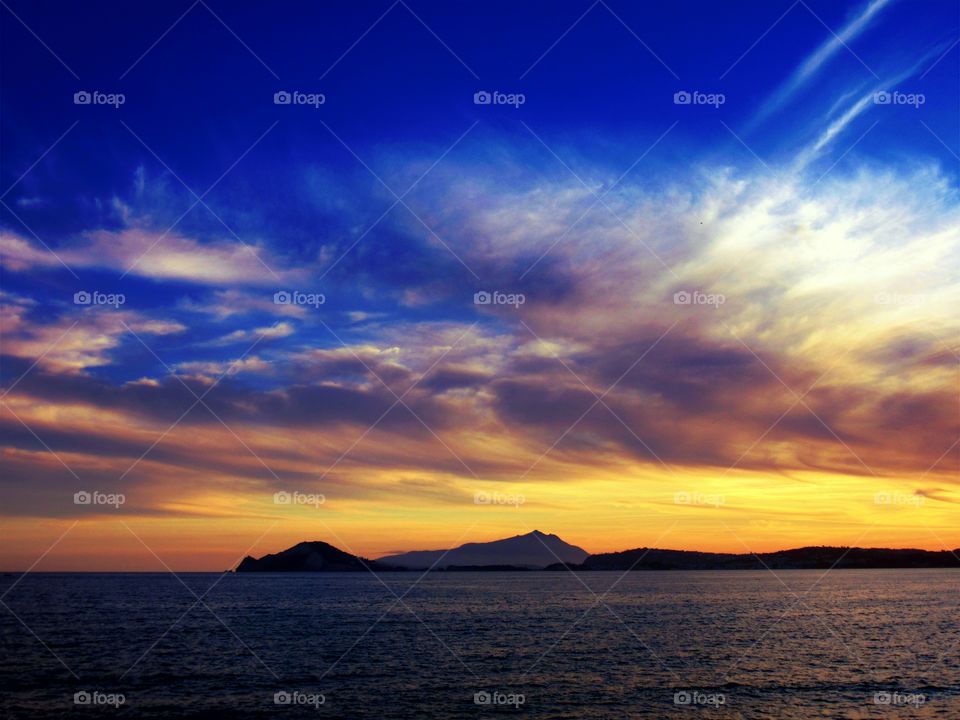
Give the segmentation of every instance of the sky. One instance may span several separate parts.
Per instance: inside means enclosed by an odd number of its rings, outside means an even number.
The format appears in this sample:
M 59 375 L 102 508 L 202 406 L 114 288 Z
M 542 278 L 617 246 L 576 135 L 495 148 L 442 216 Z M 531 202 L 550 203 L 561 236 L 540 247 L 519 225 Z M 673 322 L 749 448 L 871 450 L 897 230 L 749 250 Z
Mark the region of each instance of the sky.
M 960 493 L 960 8 L 950 0 L 714 2 L 295 2 L 266 6 L 205 0 L 189 3 L 31 3 L 9 0 L 0 11 L 0 568 L 48 570 L 218 570 L 309 538 L 370 558 L 405 550 L 441 548 L 543 530 L 596 553 L 643 546 L 756 553 L 811 544 L 959 548 Z

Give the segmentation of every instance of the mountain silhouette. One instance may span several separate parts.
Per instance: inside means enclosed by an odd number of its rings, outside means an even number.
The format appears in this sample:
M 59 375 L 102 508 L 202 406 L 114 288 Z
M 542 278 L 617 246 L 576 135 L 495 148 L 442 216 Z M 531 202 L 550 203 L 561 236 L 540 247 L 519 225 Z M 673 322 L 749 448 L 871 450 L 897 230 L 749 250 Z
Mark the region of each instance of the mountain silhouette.
M 391 565 L 408 569 L 445 569 L 454 566 L 465 569 L 487 566 L 511 566 L 519 568 L 542 568 L 558 562 L 576 564 L 584 562 L 589 554 L 581 548 L 567 543 L 555 535 L 535 530 L 527 534 L 485 543 L 468 543 L 449 550 L 432 550 L 416 551 L 383 557 L 378 561 Z
M 383 557 L 374 561 L 358 557 L 321 541 L 302 542 L 278 553 L 266 555 L 258 559 L 248 556 L 237 566 L 236 572 L 343 572 L 417 570 L 431 569 L 453 571 L 559 570 L 592 571 L 820 569 L 960 568 L 960 550 L 931 551 L 916 549 L 859 548 L 825 546 L 807 547 L 757 554 L 716 553 L 650 548 L 640 548 L 618 552 L 590 555 L 581 548 L 566 543 L 556 535 L 534 531 L 527 534 L 485 543 L 468 543 L 449 550 L 416 551 Z
M 592 555 L 579 566 L 565 565 L 572 570 L 728 570 L 749 569 L 753 570 L 772 569 L 832 569 L 933 568 L 960 567 L 960 550 L 930 551 L 913 549 L 861 548 L 817 546 L 755 554 L 714 553 L 648 548 L 641 548 L 619 552 Z M 548 569 L 564 569 L 564 565 L 556 565 Z
M 371 569 L 375 571 L 393 569 L 376 562 L 367 560 L 345 552 L 327 543 L 320 541 L 306 541 L 275 554 L 269 554 L 258 559 L 248 556 L 238 565 L 235 572 L 339 572 L 364 571 Z

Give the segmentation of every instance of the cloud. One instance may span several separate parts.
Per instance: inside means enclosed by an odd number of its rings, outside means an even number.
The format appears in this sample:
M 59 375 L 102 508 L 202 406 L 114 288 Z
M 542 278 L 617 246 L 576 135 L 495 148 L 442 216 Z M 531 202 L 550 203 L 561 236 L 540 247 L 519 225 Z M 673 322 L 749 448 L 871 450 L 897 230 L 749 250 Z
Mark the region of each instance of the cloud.
M 208 383 L 226 375 L 236 375 L 240 373 L 259 373 L 268 372 L 271 368 L 270 363 L 257 356 L 250 356 L 231 361 L 191 361 L 178 363 L 175 369 Z
M 260 313 L 299 318 L 306 316 L 308 311 L 306 306 L 291 304 L 278 304 L 273 301 L 273 291 L 227 289 L 212 291 L 201 299 L 185 298 L 178 303 L 178 308 L 194 313 L 210 315 L 218 320 L 225 320 L 234 316 L 252 313 Z
M 142 227 L 133 226 L 120 230 L 93 230 L 77 242 L 59 245 L 51 250 L 33 244 L 17 234 L 5 231 L 0 238 L 5 263 L 11 270 L 22 271 L 32 268 L 62 268 L 61 262 L 71 268 L 102 268 L 149 278 L 209 285 L 247 285 L 272 287 L 284 282 L 294 282 L 303 275 L 300 271 L 286 269 L 260 246 L 232 240 L 219 240 L 202 242 L 173 231 L 167 233 Z
M 148 336 L 165 336 L 182 332 L 187 328 L 176 321 L 150 317 L 135 311 L 108 308 L 76 307 L 49 322 L 34 320 L 32 311 L 37 305 L 36 301 L 6 293 L 0 300 L 0 321 L 4 331 L 3 354 L 10 357 L 35 360 L 39 366 L 45 369 L 71 373 L 83 372 L 88 369 L 110 365 L 113 361 L 113 353 L 123 341 L 137 342 L 133 334 Z
M 282 321 L 270 326 L 255 328 L 251 330 L 239 329 L 207 343 L 212 346 L 223 346 L 258 341 L 280 339 L 294 334 L 296 328 L 288 322 Z
M 933 57 L 940 54 L 945 46 L 941 44 L 927 52 L 921 59 L 906 69 L 895 74 L 887 80 L 879 82 L 868 92 L 858 96 L 854 93 L 857 99 L 845 109 L 839 117 L 830 122 L 827 126 L 810 145 L 799 153 L 796 160 L 796 166 L 799 171 L 815 158 L 859 116 L 876 105 L 877 93 L 895 88 L 897 84 L 911 77 L 928 64 Z
M 816 74 L 823 68 L 836 53 L 842 50 L 849 50 L 848 44 L 864 31 L 886 6 L 890 5 L 893 0 L 871 0 L 837 33 L 828 30 L 828 38 L 799 65 L 789 77 L 773 94 L 761 108 L 751 121 L 751 127 L 761 122 L 789 102 L 800 89 L 811 81 Z M 873 72 L 865 68 L 865 72 Z
M 35 246 L 19 235 L 4 229 L 0 234 L 0 252 L 3 258 L 5 266 L 14 271 L 21 271 L 38 266 L 42 267 L 55 265 L 62 267 L 54 254 L 45 248 L 39 246 Z
M 267 330 L 270 349 L 250 355 L 213 387 L 233 362 L 200 341 L 170 361 L 180 380 L 161 367 L 122 378 L 82 371 L 111 364 L 124 335 L 117 317 L 148 334 L 184 330 L 175 319 L 102 311 L 50 318 L 25 297 L 4 297 L 5 377 L 17 377 L 79 316 L 79 342 L 52 349 L 7 398 L 54 450 L 93 466 L 100 460 L 119 475 L 176 421 L 129 482 L 200 468 L 195 494 L 235 477 L 245 488 L 267 490 L 281 477 L 334 483 L 356 501 L 381 502 L 391 478 L 426 478 L 454 494 L 465 482 L 528 482 L 552 487 L 591 482 L 608 475 L 647 483 L 678 472 L 723 477 L 729 472 L 789 476 L 906 478 L 951 487 L 956 431 L 956 338 L 960 336 L 960 213 L 956 188 L 936 166 L 917 164 L 910 167 L 833 172 L 814 185 L 795 165 L 772 177 L 725 167 L 693 165 L 670 184 L 626 183 L 588 212 L 593 197 L 577 184 L 532 175 L 504 182 L 480 182 L 482 168 L 459 167 L 429 195 L 431 225 L 482 278 L 482 286 L 412 224 L 389 228 L 405 248 L 404 264 L 431 270 L 399 277 L 390 262 L 368 266 L 362 282 L 372 309 L 357 326 L 334 323 L 338 337 L 304 319 L 267 324 L 255 315 L 275 312 L 270 291 L 216 289 L 174 306 L 174 311 L 214 321 L 190 330 L 216 344 L 245 343 Z M 21 470 L 44 454 L 30 434 L 8 416 L 3 435 Z M 525 293 L 521 307 L 473 304 L 473 294 L 480 289 Z M 725 297 L 722 304 L 674 304 L 678 291 Z M 397 310 L 398 287 L 422 298 L 416 310 Z M 250 314 L 249 323 L 225 333 L 221 323 Z M 597 167 L 591 175 L 609 184 L 614 176 Z M 207 398 L 184 416 L 196 399 L 180 382 Z M 460 275 L 432 273 L 438 267 L 461 268 Z

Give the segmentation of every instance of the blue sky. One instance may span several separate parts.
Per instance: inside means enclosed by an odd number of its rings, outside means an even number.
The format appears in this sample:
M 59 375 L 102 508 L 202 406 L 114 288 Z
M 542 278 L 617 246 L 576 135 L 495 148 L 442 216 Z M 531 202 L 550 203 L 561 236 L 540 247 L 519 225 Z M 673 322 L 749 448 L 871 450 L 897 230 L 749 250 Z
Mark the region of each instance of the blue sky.
M 610 4 L 504 4 L 482 9 L 464 4 L 293 5 L 265 18 L 263 9 L 192 6 L 188 5 L 141 8 L 105 3 L 93 13 L 82 7 L 10 6 L 50 49 L 5 13 L 4 187 L 9 187 L 75 121 L 67 137 L 20 181 L 4 200 L 52 248 L 92 228 L 120 228 L 119 203 L 157 229 L 168 227 L 195 199 L 181 182 L 200 194 L 265 135 L 204 200 L 239 235 L 282 257 L 285 266 L 315 263 L 321 245 L 346 246 L 394 200 L 373 173 L 399 194 L 464 133 L 473 128 L 409 197 L 410 204 L 424 209 L 455 167 L 467 167 L 509 185 L 571 179 L 554 152 L 578 175 L 601 184 L 618 175 L 676 122 L 668 141 L 659 143 L 628 176 L 629 185 L 653 185 L 700 161 L 752 171 L 792 161 L 829 122 L 876 88 L 924 94 L 924 106 L 871 107 L 849 123 L 811 163 L 810 174 L 847 172 L 860 163 L 901 166 L 929 160 L 956 183 L 958 122 L 956 7 L 951 2 L 887 3 L 870 15 L 863 3 L 759 4 L 746 2 L 650 8 Z M 451 255 L 402 236 L 402 205 L 323 281 L 333 310 L 396 310 L 396 288 L 438 272 L 479 287 L 483 285 Z M 163 284 L 91 269 L 84 278 L 137 298 L 137 306 L 166 306 L 181 293 L 204 294 L 203 283 Z M 201 238 L 231 237 L 229 230 L 201 204 L 183 217 L 176 229 Z M 801 65 L 864 14 L 870 18 L 846 44 L 836 41 L 807 80 L 788 87 Z M 76 106 L 71 101 L 78 88 L 125 94 L 122 108 Z M 322 108 L 275 106 L 271 94 L 283 89 L 325 94 Z M 473 105 L 473 92 L 484 89 L 525 94 L 522 107 Z M 725 94 L 722 107 L 673 105 L 677 90 Z M 445 297 L 441 307 L 422 308 L 419 313 L 462 316 Z M 77 280 L 64 271 L 43 280 L 70 288 Z M 13 232 L 30 234 L 6 208 L 3 221 Z M 368 298 L 356 286 L 357 272 L 370 279 Z M 10 288 L 37 278 L 12 276 Z M 349 187 L 349 200 L 335 192 Z
M 625 3 L 606 0 L 593 3 L 289 3 L 273 9 L 249 4 L 9 3 L 2 13 L 2 281 L 5 345 L 0 380 L 22 404 L 3 422 L 14 476 L 34 476 L 61 452 L 107 484 L 148 483 L 197 461 L 202 446 L 148 441 L 190 406 L 188 391 L 210 389 L 211 418 L 189 413 L 183 424 L 201 434 L 241 429 L 249 466 L 212 462 L 221 481 L 244 489 L 336 482 L 345 499 L 370 499 L 365 472 L 394 468 L 447 499 L 465 490 L 461 482 L 515 482 L 581 411 L 583 387 L 600 393 L 669 327 L 661 364 L 620 398 L 619 416 L 650 399 L 671 422 L 709 435 L 730 416 L 702 385 L 750 388 L 732 432 L 695 448 L 641 416 L 561 436 L 572 454 L 549 472 L 580 477 L 582 462 L 622 472 L 622 462 L 727 470 L 783 408 L 756 409 L 753 396 L 771 393 L 761 357 L 775 376 L 808 385 L 852 337 L 857 366 L 819 409 L 858 458 L 837 458 L 822 426 L 798 419 L 772 454 L 752 458 L 758 470 L 862 473 L 862 464 L 918 474 L 950 444 L 948 428 L 915 458 L 904 448 L 863 461 L 882 428 L 872 425 L 857 382 L 887 374 L 928 371 L 914 388 L 883 388 L 885 407 L 906 418 L 912 397 L 942 427 L 955 336 L 957 187 L 960 176 L 959 7 L 950 1 Z M 252 439 L 319 427 L 329 447 L 293 453 Z M 675 292 L 697 291 L 731 298 L 712 315 L 676 315 Z M 494 290 L 525 297 L 523 306 L 476 306 L 474 293 Z M 41 407 L 58 416 L 71 407 L 93 419 L 83 428 L 26 414 Z M 80 291 L 123 295 L 122 307 L 75 305 Z M 323 305 L 277 305 L 277 291 L 323 294 Z M 279 91 L 324 95 L 318 106 L 274 104 Z M 427 371 L 437 374 L 410 393 L 411 412 L 398 418 L 393 401 Z M 123 95 L 122 106 L 74 103 L 80 91 Z M 17 515 L 40 512 L 38 496 L 23 492 L 10 500 Z M 523 96 L 522 104 L 476 104 L 481 91 Z M 477 432 L 504 452 L 497 460 L 477 452 Z M 148 492 L 137 511 L 165 512 Z M 842 418 L 837 404 L 854 396 L 857 410 Z M 682 92 L 695 93 L 708 104 L 675 102 Z M 135 439 L 109 423 L 143 429 Z M 411 456 L 391 454 L 400 439 Z M 378 431 L 360 434 L 383 415 Z

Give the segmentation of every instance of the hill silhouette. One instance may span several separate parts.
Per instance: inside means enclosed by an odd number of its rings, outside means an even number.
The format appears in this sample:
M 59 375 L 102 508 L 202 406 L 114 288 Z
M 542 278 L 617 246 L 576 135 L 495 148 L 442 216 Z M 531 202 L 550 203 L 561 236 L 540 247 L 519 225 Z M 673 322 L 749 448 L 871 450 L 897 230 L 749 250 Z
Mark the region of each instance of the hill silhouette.
M 662 570 L 775 569 L 929 568 L 960 567 L 960 551 L 930 551 L 915 549 L 854 548 L 846 547 L 812 546 L 774 552 L 753 554 L 715 553 L 647 548 L 640 548 L 618 552 L 592 555 L 579 566 L 566 566 L 580 570 Z
M 960 568 L 960 550 L 931 551 L 916 549 L 860 548 L 824 546 L 812 546 L 766 553 L 719 553 L 651 548 L 639 548 L 617 552 L 589 555 L 583 549 L 565 542 L 556 535 L 534 532 L 485 543 L 469 543 L 450 550 L 416 551 L 370 560 L 347 553 L 323 541 L 302 542 L 288 549 L 259 558 L 247 557 L 237 566 L 236 572 L 341 572 L 418 570 L 467 571 L 549 570 L 601 571 L 817 569 Z
M 257 559 L 247 555 L 236 568 L 236 572 L 348 572 L 372 570 L 376 571 L 393 569 L 376 562 L 367 560 L 343 551 L 325 542 L 319 541 L 307 541 L 275 554 L 269 554 Z
M 449 550 L 414 551 L 380 558 L 380 562 L 411 569 L 425 569 L 433 567 L 441 569 L 457 566 L 463 567 L 506 566 L 540 569 L 557 562 L 570 563 L 583 563 L 589 554 L 581 548 L 567 543 L 554 534 L 547 534 L 535 530 L 529 533 L 486 543 L 468 543 Z

